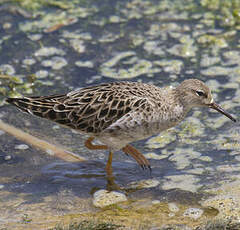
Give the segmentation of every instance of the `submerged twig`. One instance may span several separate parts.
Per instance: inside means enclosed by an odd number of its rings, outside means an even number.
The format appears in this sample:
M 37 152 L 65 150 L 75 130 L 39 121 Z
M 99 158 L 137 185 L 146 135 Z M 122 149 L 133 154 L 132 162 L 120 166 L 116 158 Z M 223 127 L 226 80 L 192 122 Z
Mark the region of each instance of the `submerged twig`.
M 25 142 L 32 145 L 33 146 L 41 149 L 45 151 L 50 151 L 53 156 L 55 156 L 66 161 L 73 162 L 79 161 L 83 161 L 86 159 L 80 156 L 69 151 L 64 150 L 61 148 L 55 145 L 51 144 L 46 141 L 42 140 L 27 133 L 15 127 L 8 124 L 7 124 L 1 120 L 0 121 L 0 129 L 15 137 L 16 138 Z
M 59 23 L 50 27 L 45 29 L 44 32 L 47 33 L 53 32 L 60 29 L 61 28 L 65 26 L 66 26 L 76 23 L 78 21 L 77 18 L 71 18 L 62 23 Z

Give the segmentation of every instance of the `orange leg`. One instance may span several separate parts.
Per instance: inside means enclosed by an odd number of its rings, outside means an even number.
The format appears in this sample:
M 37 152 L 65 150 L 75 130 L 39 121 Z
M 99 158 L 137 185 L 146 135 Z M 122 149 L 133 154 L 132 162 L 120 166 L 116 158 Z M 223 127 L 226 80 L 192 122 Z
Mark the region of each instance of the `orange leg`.
M 112 177 L 113 176 L 112 173 L 113 172 L 112 169 L 112 160 L 113 154 L 110 150 L 108 159 L 105 169 L 107 173 L 108 178 L 109 177 Z
M 108 160 L 105 168 L 107 175 L 107 190 L 109 191 L 118 190 L 122 190 L 120 186 L 115 183 L 115 177 L 113 176 L 112 163 L 113 152 L 110 151 L 109 154 Z
M 141 152 L 140 152 L 135 148 L 130 145 L 126 145 L 123 149 L 122 147 L 123 152 L 127 154 L 127 155 L 131 155 L 142 168 L 145 169 L 149 168 L 151 171 L 151 167 L 149 161 L 143 156 Z
M 111 191 L 114 190 L 120 190 L 120 188 L 114 181 L 114 179 L 112 165 L 113 152 L 110 151 L 109 154 L 108 160 L 105 168 L 107 175 L 107 190 Z M 104 150 L 108 149 L 108 146 L 104 145 L 96 145 L 92 144 L 92 142 L 94 139 L 94 137 L 90 137 L 85 141 L 85 145 L 88 149 L 93 150 Z
M 92 142 L 94 139 L 94 137 L 90 137 L 85 141 L 85 145 L 88 149 L 93 150 L 98 150 L 102 149 L 103 150 L 104 149 L 105 150 L 109 148 L 105 145 L 96 145 L 92 144 Z
M 94 137 L 90 137 L 85 141 L 85 145 L 88 149 L 93 150 L 107 149 L 109 148 L 105 145 L 93 145 L 92 142 L 94 139 Z M 112 177 L 112 160 L 113 154 L 110 150 L 108 159 L 105 169 L 106 171 L 108 176 Z

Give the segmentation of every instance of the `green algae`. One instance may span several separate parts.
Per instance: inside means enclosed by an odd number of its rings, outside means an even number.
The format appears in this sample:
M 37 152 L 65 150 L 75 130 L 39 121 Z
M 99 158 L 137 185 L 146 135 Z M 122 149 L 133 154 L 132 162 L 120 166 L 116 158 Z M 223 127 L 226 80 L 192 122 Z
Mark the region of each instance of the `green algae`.
M 201 36 L 197 39 L 197 41 L 198 43 L 205 46 L 216 46 L 220 48 L 224 48 L 228 46 L 228 45 L 224 38 L 222 38 L 217 36 L 205 34 Z
M 176 135 L 172 132 L 168 130 L 166 131 L 161 132 L 158 136 L 153 137 L 148 140 L 146 144 L 147 146 L 148 147 L 152 149 L 160 148 L 164 148 L 165 147 L 176 140 Z
M 239 15 L 240 9 L 240 1 L 236 0 L 201 0 L 201 2 L 200 2 L 203 7 L 209 10 L 214 13 L 215 16 L 215 20 L 225 27 L 235 27 L 239 25 L 240 23 L 240 13 Z
M 181 73 L 183 66 L 184 68 L 184 64 L 183 62 L 179 60 L 174 60 L 175 59 L 171 60 L 167 60 L 155 61 L 153 63 L 158 66 L 162 67 L 165 72 L 168 72 L 176 74 L 180 74 L 180 71 Z
M 101 70 L 100 70 L 102 75 L 110 78 L 121 79 L 129 79 L 133 78 L 146 74 L 150 74 L 155 73 L 161 71 L 157 68 L 152 68 L 153 66 L 151 62 L 146 60 L 136 59 L 133 61 L 137 63 L 135 63 L 129 67 L 122 68 L 117 66 L 115 66 L 120 59 L 117 57 L 112 60 L 105 63 L 101 66 Z M 123 56 L 124 58 L 126 57 L 124 56 Z
M 108 67 L 110 68 L 114 66 L 120 61 L 122 60 L 120 59 L 126 59 L 124 58 L 130 57 L 136 55 L 136 53 L 132 51 L 126 51 L 121 53 L 120 53 L 108 61 L 103 64 L 103 67 Z
M 77 223 L 78 222 L 71 223 L 67 226 L 64 227 L 59 224 L 54 228 L 48 230 L 119 230 L 123 229 L 124 226 L 123 225 L 119 225 L 111 223 L 99 221 L 95 221 L 85 220 L 84 221 Z
M 86 67 L 91 68 L 97 66 L 90 56 L 86 57 L 87 52 L 92 53 L 97 56 L 100 66 L 100 71 L 104 76 L 104 72 L 101 68 L 106 67 L 107 77 L 118 79 L 125 79 L 136 77 L 136 80 L 141 80 L 140 76 L 154 75 L 151 81 L 165 84 L 169 83 L 169 78 L 167 74 L 163 75 L 155 75 L 162 70 L 167 73 L 175 74 L 178 82 L 181 75 L 185 68 L 187 58 L 198 56 L 200 52 L 207 55 L 200 58 L 202 59 L 209 55 L 209 47 L 215 47 L 224 48 L 228 46 L 232 48 L 229 39 L 236 39 L 236 31 L 234 25 L 229 32 L 223 31 L 219 37 L 218 31 L 211 30 L 216 22 L 220 20 L 215 13 L 219 8 L 218 6 L 207 8 L 203 5 L 207 12 L 202 20 L 200 15 L 195 17 L 199 26 L 195 28 L 201 35 L 193 37 L 194 32 L 189 30 L 188 24 L 192 23 L 190 18 L 195 16 L 185 12 L 181 13 L 179 10 L 184 9 L 190 9 L 194 2 L 186 1 L 183 5 L 180 0 L 178 4 L 174 4 L 178 1 L 162 1 L 160 3 L 135 0 L 129 2 L 126 6 L 121 2 L 121 11 L 111 16 L 103 17 L 98 21 L 93 13 L 98 11 L 93 8 L 89 11 L 84 8 L 72 8 L 70 3 L 66 5 L 54 5 L 62 10 L 57 12 L 50 11 L 50 15 L 45 17 L 44 14 L 49 14 L 49 12 L 44 12 L 41 6 L 35 8 L 41 11 L 38 12 L 39 17 L 35 19 L 21 23 L 20 28 L 29 33 L 36 31 L 41 32 L 56 25 L 64 24 L 69 20 L 73 18 L 82 18 L 88 20 L 88 25 L 96 25 L 97 29 L 101 28 L 104 33 L 95 34 L 86 27 L 73 32 L 68 27 L 60 31 L 60 40 L 57 33 L 53 34 L 55 39 L 59 41 L 65 39 L 62 44 L 70 44 L 71 52 L 77 54 L 79 62 L 72 62 L 81 67 Z M 221 55 L 217 54 L 219 56 L 214 56 L 211 65 L 215 68 L 210 68 L 203 72 L 206 79 L 211 77 L 217 79 L 218 76 L 229 75 L 235 82 L 239 82 L 239 67 L 234 68 L 234 76 L 232 66 L 224 70 L 217 67 L 222 64 L 221 59 L 216 59 Z M 7 86 L 1 88 L 0 91 L 4 96 L 15 96 L 26 93 L 31 93 L 31 83 L 22 83 L 29 80 L 20 77 L 15 79 L 13 76 L 11 89 Z M 171 158 L 170 160 L 176 164 L 175 169 L 182 170 L 185 166 L 192 167 L 191 159 L 210 160 L 205 158 L 201 158 L 190 149 L 187 153 L 186 161 L 183 161 L 185 149 L 181 149 L 178 151 L 170 152 L 167 156 L 174 153 L 178 155 L 183 154 L 181 158 Z M 193 127 L 187 127 L 183 126 L 183 132 L 179 136 L 183 143 L 195 143 L 199 142 L 199 138 L 193 141 L 193 138 L 201 135 L 196 131 L 198 124 Z M 172 187 L 163 187 L 174 189 L 179 183 L 183 183 L 182 190 L 189 188 L 195 191 L 195 185 L 191 183 L 197 178 L 192 176 L 190 177 L 183 177 L 189 184 L 177 180 L 177 178 L 168 178 Z M 146 31 L 140 29 L 136 27 L 128 33 L 127 29 L 131 23 L 132 19 L 136 20 L 136 25 L 140 25 L 143 20 L 148 24 Z M 124 51 L 129 49 L 122 49 L 122 44 L 126 42 L 130 36 L 131 44 L 138 50 Z M 120 217 L 124 214 L 133 218 L 129 212 L 118 206 L 115 210 L 115 215 Z M 214 128 L 218 128 L 225 124 L 216 119 L 211 119 L 211 122 L 206 124 Z M 67 88 L 72 87 L 71 79 L 69 74 L 63 74 L 61 77 L 63 83 L 68 83 Z M 121 36 L 113 32 L 108 29 L 109 24 L 113 24 L 118 31 L 118 24 L 121 24 Z M 42 81 L 41 85 L 56 86 L 54 81 Z M 203 169 L 184 171 L 184 173 L 190 173 L 201 174 Z M 117 55 L 122 52 L 133 52 L 133 55 L 127 55 L 120 58 Z M 104 53 L 91 48 L 91 46 L 98 47 L 103 46 Z M 226 54 L 225 58 L 234 60 L 236 56 L 228 54 Z M 143 209 L 138 211 L 142 215 L 149 210 Z M 45 45 L 46 41 L 43 35 L 41 43 Z M 91 82 L 86 79 L 86 84 L 95 83 L 94 81 Z M 117 53 L 110 61 L 108 57 Z M 235 19 L 228 24 L 235 25 Z M 202 185 L 202 182 L 197 179 L 195 182 Z M 33 84 L 39 84 L 40 81 L 35 80 Z M 235 100 L 239 102 L 239 95 L 237 95 Z M 69 56 L 68 47 L 64 47 Z M 195 70 L 196 66 L 191 65 L 192 70 Z M 230 141 L 226 143 L 226 147 L 231 149 L 228 144 Z M 80 80 L 79 86 L 85 82 Z M 159 21 L 166 22 L 159 25 Z M 52 70 L 54 79 L 56 74 Z M 26 55 L 31 57 L 31 52 Z M 230 16 L 226 20 L 232 20 Z M 215 93 L 217 87 L 214 84 Z M 166 180 L 164 185 L 169 184 Z M 177 56 L 172 58 L 171 54 Z M 87 63 L 86 59 L 92 62 Z M 182 5 L 177 9 L 177 5 Z M 214 33 L 209 35 L 209 31 Z M 179 43 L 175 47 L 174 43 Z M 232 65 L 229 61 L 227 65 Z M 72 63 L 68 63 L 67 68 Z M 172 39 L 167 40 L 168 36 Z M 68 77 L 63 79 L 64 75 Z M 219 140 L 219 134 L 216 139 Z M 163 210 L 159 208 L 160 213 Z M 237 62 L 232 64 L 238 65 Z M 204 130 L 200 127 L 201 132 Z M 103 9 L 99 8 L 99 12 Z M 136 36 L 132 35 L 136 32 Z M 181 36 L 184 32 L 185 36 Z M 8 39 L 12 38 L 12 34 Z M 188 157 L 192 154 L 192 158 Z M 109 213 L 112 209 L 108 209 Z M 106 64 L 104 67 L 102 63 Z
M 98 10 L 97 8 L 93 6 L 88 8 L 87 7 L 75 6 L 73 5 L 70 9 L 66 10 L 57 11 L 45 13 L 44 11 L 38 11 L 38 17 L 30 21 L 26 21 L 19 24 L 20 31 L 21 30 L 25 32 L 36 32 L 43 31 L 47 33 L 54 31 L 64 26 L 70 25 L 75 23 L 77 22 L 79 18 L 86 18 L 95 14 Z M 73 1 L 68 1 L 71 2 Z
M 33 93 L 34 83 L 36 79 L 35 75 L 30 75 L 26 78 L 25 82 L 22 77 L 18 76 L 13 76 L 4 74 L 0 74 L 0 104 L 2 105 L 4 102 L 4 98 L 7 97 L 19 97 L 23 95 L 21 94 L 31 94 Z
M 199 141 L 194 137 L 198 137 L 202 135 L 203 135 L 204 131 L 204 127 L 198 122 L 193 118 L 194 122 L 185 122 L 180 125 L 180 128 L 178 133 L 177 134 L 181 141 L 182 142 L 190 144 L 196 143 Z
M 22 223 L 23 223 L 27 224 L 31 222 L 32 220 L 29 216 L 28 214 L 24 214 L 22 217 Z
M 14 3 L 23 8 L 30 11 L 35 11 L 40 10 L 44 7 L 54 7 L 66 10 L 67 9 L 72 9 L 76 7 L 79 3 L 84 3 L 86 2 L 82 0 L 80 1 L 76 1 L 60 0 L 62 1 L 54 0 L 12 0 L 8 2 L 10 2 Z

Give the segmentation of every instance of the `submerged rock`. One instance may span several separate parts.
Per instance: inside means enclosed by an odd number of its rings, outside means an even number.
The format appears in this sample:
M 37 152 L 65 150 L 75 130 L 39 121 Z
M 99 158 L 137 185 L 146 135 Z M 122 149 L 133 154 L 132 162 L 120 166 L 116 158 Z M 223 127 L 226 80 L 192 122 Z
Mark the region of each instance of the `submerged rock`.
M 127 201 L 127 197 L 123 193 L 112 191 L 110 192 L 106 190 L 102 189 L 94 193 L 93 198 L 93 204 L 95 207 L 99 207 L 101 208 L 120 202 Z

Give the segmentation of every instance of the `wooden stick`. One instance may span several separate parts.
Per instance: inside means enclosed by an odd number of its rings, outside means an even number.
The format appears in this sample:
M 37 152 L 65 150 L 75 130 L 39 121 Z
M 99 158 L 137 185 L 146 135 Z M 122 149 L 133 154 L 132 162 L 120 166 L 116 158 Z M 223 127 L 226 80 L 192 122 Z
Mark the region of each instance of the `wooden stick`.
M 81 161 L 85 161 L 86 159 L 76 154 L 69 151 L 67 151 L 55 145 L 48 143 L 48 142 L 35 137 L 15 127 L 8 124 L 7 124 L 1 120 L 0 121 L 0 129 L 4 131 L 18 139 L 27 143 L 33 146 L 43 150 L 47 152 L 51 151 L 51 155 L 55 156 L 66 161 L 72 162 Z

